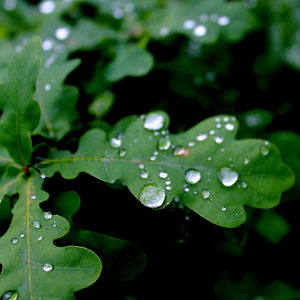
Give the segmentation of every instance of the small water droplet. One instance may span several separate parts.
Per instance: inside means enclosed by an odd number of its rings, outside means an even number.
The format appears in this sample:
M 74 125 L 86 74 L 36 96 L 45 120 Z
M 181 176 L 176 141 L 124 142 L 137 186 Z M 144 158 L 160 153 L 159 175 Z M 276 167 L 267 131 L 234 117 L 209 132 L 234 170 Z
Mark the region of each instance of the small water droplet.
M 8 291 L 6 292 L 2 295 L 1 300 L 16 300 L 18 297 L 18 292 L 16 291 Z
M 202 141 L 206 140 L 208 136 L 206 135 L 208 134 L 201 133 L 200 132 L 196 138 L 198 141 Z
M 225 206 L 221 206 L 221 210 L 224 211 L 226 211 L 226 207 Z
M 221 148 L 220 151 L 223 152 L 226 150 L 223 148 Z
M 189 185 L 185 184 L 183 187 L 183 190 L 186 192 L 190 191 L 189 190 Z
M 171 30 L 167 27 L 162 27 L 159 32 L 160 35 L 162 36 L 166 36 L 170 31 Z
M 13 238 L 11 241 L 12 244 L 16 244 L 18 241 L 18 239 L 17 238 Z
M 214 139 L 216 143 L 222 143 L 224 141 L 224 137 L 219 136 L 215 136 Z
M 36 199 L 36 196 L 32 196 L 29 198 L 33 199 Z
M 140 175 L 140 177 L 144 179 L 148 178 L 148 176 L 149 174 L 147 170 L 141 170 Z
M 42 235 L 38 235 L 40 236 L 37 236 L 37 240 L 42 240 Z
M 245 157 L 244 159 L 243 157 L 243 162 L 244 164 L 248 164 L 250 161 L 251 160 L 247 157 Z
M 154 155 L 153 154 L 150 158 L 151 161 L 155 161 L 156 160 L 156 156 Z
M 46 175 L 45 174 L 41 174 L 40 177 L 44 179 L 45 177 L 46 179 Z
M 195 146 L 195 142 L 191 141 L 190 142 L 189 141 L 187 145 L 190 147 L 191 147 Z
M 248 187 L 248 183 L 244 181 L 243 180 L 241 184 L 242 188 L 247 188 Z
M 266 145 L 264 145 L 260 147 L 260 153 L 264 156 L 268 155 L 269 153 L 269 147 Z
M 40 222 L 36 221 L 34 221 L 32 222 L 33 228 L 39 229 L 41 226 Z
M 45 263 L 42 268 L 45 272 L 49 272 L 49 271 L 53 270 L 54 266 L 53 265 L 49 263 Z
M 169 186 L 164 187 L 167 189 L 165 190 L 171 190 L 172 188 L 172 187 L 168 185 Z
M 202 25 L 198 25 L 198 26 L 194 28 L 193 33 L 195 36 L 203 36 L 205 35 L 207 31 L 206 27 Z
M 217 132 L 215 130 L 211 130 L 209 133 L 211 135 L 213 135 Z
M 22 233 L 18 236 L 21 238 L 22 238 L 26 235 L 23 233 Z
M 192 184 L 196 184 L 201 179 L 201 175 L 199 171 L 193 169 L 189 169 L 191 170 L 186 171 L 184 177 L 184 178 L 188 183 Z
M 126 150 L 123 148 L 119 150 L 118 153 L 119 157 L 124 157 L 126 154 Z
M 52 227 L 56 228 L 54 227 L 58 226 L 54 223 L 53 225 L 52 223 Z
M 167 138 L 160 138 L 158 141 L 157 146 L 159 150 L 167 150 L 169 149 L 171 145 L 171 141 Z
M 21 252 L 20 251 L 19 256 L 22 256 L 24 254 Z
M 38 4 L 40 5 L 38 7 L 40 12 L 44 14 L 48 14 L 52 13 L 55 9 L 56 5 L 54 1 L 42 1 L 42 2 Z
M 70 29 L 66 27 L 64 27 L 56 29 L 55 33 L 55 37 L 60 40 L 64 40 L 68 38 L 70 34 Z
M 180 146 L 175 146 L 174 150 L 173 151 L 173 155 L 178 156 L 186 156 L 186 151 L 187 151 L 184 147 Z
M 229 24 L 230 20 L 230 18 L 226 16 L 221 16 L 223 17 L 219 17 L 217 20 L 217 21 L 219 25 L 224 26 L 228 24 Z
M 144 169 L 144 165 L 143 164 L 139 164 L 138 167 L 140 170 Z
M 217 125 L 216 123 L 216 128 L 221 128 L 222 126 L 219 122 Z
M 192 29 L 196 26 L 196 22 L 193 20 L 185 20 L 183 24 L 184 29 Z
M 153 154 L 154 155 L 158 155 L 160 153 L 158 151 L 154 151 Z
M 230 123 L 227 123 L 225 126 L 225 127 L 228 131 L 232 131 L 234 129 L 234 125 Z
M 52 218 L 52 214 L 49 210 L 48 212 L 44 212 L 43 217 L 48 220 L 49 218 L 50 220 Z
M 224 117 L 223 121 L 224 119 L 224 122 L 228 122 L 229 120 L 229 118 L 228 117 Z
M 169 179 L 168 178 L 165 182 L 166 185 L 170 185 L 171 184 L 171 180 Z
M 210 196 L 210 192 L 208 190 L 204 189 L 203 189 L 201 193 L 203 198 L 209 198 Z
M 155 136 L 161 135 L 160 134 L 160 132 L 156 131 L 152 134 Z
M 220 118 L 218 117 L 216 118 L 215 119 L 216 122 L 220 122 Z
M 160 171 L 159 173 L 159 177 L 164 179 L 168 177 L 168 173 L 164 171 Z
M 52 49 L 53 49 L 54 45 L 54 41 L 49 39 L 47 39 L 43 41 L 42 44 L 42 48 L 44 51 L 48 51 Z
M 161 115 L 157 113 L 149 113 L 146 117 L 144 123 L 144 128 L 150 130 L 158 130 L 162 128 L 164 124 L 164 117 Z
M 163 188 L 155 184 L 151 183 L 150 184 L 144 185 L 140 190 L 139 195 L 139 199 L 142 204 L 150 208 L 156 208 L 162 205 L 164 201 L 165 197 L 165 192 Z
M 122 143 L 121 139 L 113 138 L 111 138 L 110 141 L 110 146 L 114 148 L 120 148 L 122 144 Z
M 227 187 L 231 186 L 237 181 L 238 177 L 238 173 L 232 168 L 227 167 L 223 167 L 219 169 L 218 173 L 218 177 L 222 184 Z

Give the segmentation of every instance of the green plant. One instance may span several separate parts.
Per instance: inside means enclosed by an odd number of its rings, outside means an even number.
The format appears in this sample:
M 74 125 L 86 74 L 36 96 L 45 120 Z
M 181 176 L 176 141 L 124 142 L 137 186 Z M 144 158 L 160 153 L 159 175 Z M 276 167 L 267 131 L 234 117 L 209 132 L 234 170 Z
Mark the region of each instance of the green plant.
M 225 77 L 232 62 L 230 43 L 238 44 L 252 30 L 261 30 L 257 17 L 266 4 L 261 2 L 256 16 L 238 2 L 208 1 L 181 1 L 173 5 L 163 1 L 141 1 L 111 4 L 90 0 L 83 3 L 79 1 L 43 1 L 34 7 L 25 2 L 4 1 L 0 16 L 7 21 L 0 25 L 0 46 L 4 54 L 0 58 L 0 76 L 5 79 L 0 85 L 0 221 L 3 226 L 3 235 L 0 239 L 0 295 L 5 299 L 86 299 L 89 285 L 108 299 L 137 299 L 122 293 L 117 295 L 105 290 L 107 282 L 126 281 L 139 277 L 146 265 L 146 254 L 139 247 L 125 239 L 123 232 L 116 239 L 105 225 L 98 216 L 115 212 L 123 205 L 124 219 L 120 218 L 115 221 L 121 233 L 122 221 L 136 209 L 138 214 L 154 210 L 148 222 L 164 211 L 168 224 L 170 215 L 187 220 L 192 216 L 201 222 L 202 230 L 194 226 L 195 231 L 212 231 L 219 227 L 240 229 L 223 230 L 227 243 L 220 241 L 219 248 L 233 256 L 240 257 L 251 227 L 270 244 L 278 244 L 292 230 L 284 217 L 274 210 L 260 212 L 249 207 L 268 209 L 275 207 L 279 202 L 282 192 L 292 187 L 295 180 L 293 172 L 283 163 L 277 145 L 281 149 L 285 160 L 297 174 L 298 149 L 290 147 L 299 144 L 299 135 L 288 131 L 269 134 L 264 131 L 276 115 L 273 111 L 254 109 L 239 115 L 233 108 L 237 94 L 233 87 L 221 88 L 215 76 Z M 148 99 L 143 114 L 127 116 L 119 111 L 117 89 L 124 89 L 120 83 L 130 84 L 129 78 L 143 78 L 154 68 L 160 72 L 170 72 L 170 94 L 167 101 L 158 104 Z M 271 299 L 291 299 L 299 297 L 300 292 L 279 280 L 261 284 L 253 274 L 245 271 L 239 279 L 239 289 L 224 266 L 212 288 L 219 299 L 228 299 L 236 292 L 235 299 L 259 299 L 257 292 Z M 188 40 L 188 45 L 181 46 L 171 62 L 167 59 L 155 62 L 159 54 L 150 51 L 151 43 L 161 43 L 160 50 L 176 43 L 176 35 Z M 170 230 L 171 242 L 181 246 L 188 237 L 189 231 L 187 224 L 171 220 L 171 226 L 161 225 L 157 231 Z M 217 115 L 198 113 L 198 107 L 211 109 L 212 93 L 220 89 Z M 91 60 L 82 54 L 83 63 L 73 55 L 81 51 L 97 58 L 91 72 L 83 72 L 81 68 L 90 67 Z M 268 72 L 272 72 L 279 60 L 270 54 L 263 64 Z M 222 64 L 207 63 L 213 52 L 217 53 L 223 46 Z M 171 97 L 183 99 L 195 98 L 199 106 L 186 108 L 185 101 L 172 103 Z M 261 89 L 268 85 L 268 77 L 257 70 Z M 177 107 L 170 121 L 165 102 Z M 299 185 L 296 180 L 296 185 L 287 195 L 286 199 L 295 197 Z M 50 38 L 49 24 L 53 24 L 57 41 Z M 107 114 L 114 115 L 112 126 L 104 120 Z M 121 108 L 127 113 L 126 105 L 130 102 L 125 95 Z M 79 211 L 81 197 L 87 215 Z M 200 260 L 195 252 L 191 257 L 196 265 Z M 207 46 L 200 56 L 200 43 Z M 132 230 L 142 230 L 136 221 Z M 68 85 L 75 78 L 79 86 Z M 170 255 L 172 247 L 168 246 L 169 253 L 163 253 L 162 257 Z M 212 251 L 212 243 L 202 243 Z M 22 12 L 26 12 L 33 18 L 28 20 Z M 88 222 L 93 211 L 94 223 Z M 290 64 L 296 63 L 289 57 L 286 62 Z M 32 10 L 38 8 L 41 13 L 35 14 Z M 200 64 L 201 68 L 192 67 L 194 63 Z M 199 19 L 203 24 L 196 24 L 194 20 Z

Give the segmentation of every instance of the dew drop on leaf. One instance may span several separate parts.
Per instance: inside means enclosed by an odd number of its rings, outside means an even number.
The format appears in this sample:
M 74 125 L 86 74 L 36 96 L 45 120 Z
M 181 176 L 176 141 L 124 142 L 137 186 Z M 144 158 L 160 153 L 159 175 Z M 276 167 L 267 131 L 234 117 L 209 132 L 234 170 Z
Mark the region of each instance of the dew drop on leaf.
M 264 156 L 268 155 L 269 153 L 269 147 L 266 145 L 264 145 L 260 147 L 260 153 Z
M 224 137 L 219 136 L 215 136 L 214 139 L 216 143 L 222 143 L 224 139 Z
M 189 146 L 187 147 L 191 147 L 195 146 L 195 142 L 191 141 L 190 142 L 189 141 L 187 145 Z
M 183 187 L 184 191 L 187 192 L 189 191 L 189 185 L 185 184 Z
M 123 142 L 119 139 L 115 138 L 111 138 L 110 141 L 110 146 L 114 148 L 118 148 L 121 147 L 122 143 Z
M 32 222 L 33 228 L 39 229 L 41 226 L 40 222 L 36 221 L 34 221 Z
M 51 271 L 53 269 L 53 265 L 49 263 L 45 263 L 42 268 L 43 268 L 44 271 L 47 272 Z
M 42 240 L 42 235 L 38 235 L 40 236 L 37 236 L 37 240 Z
M 36 199 L 36 196 L 31 196 L 30 199 Z
M 51 219 L 52 218 L 52 214 L 49 210 L 48 212 L 44 212 L 43 217 L 47 220 Z
M 143 164 L 139 164 L 138 167 L 141 171 L 142 170 L 144 169 L 144 165 Z
M 56 29 L 55 33 L 55 37 L 60 40 L 64 40 L 68 38 L 70 34 L 70 29 L 65 27 L 60 28 Z
M 18 241 L 18 239 L 17 238 L 13 238 L 11 241 L 12 244 L 16 244 Z
M 44 174 L 39 175 L 41 176 L 41 178 L 45 179 L 46 177 L 46 175 Z
M 149 175 L 147 170 L 141 170 L 140 175 L 140 177 L 144 179 L 148 178 L 148 174 Z
M 209 198 L 210 196 L 210 192 L 208 190 L 204 189 L 203 189 L 201 193 L 203 198 Z
M 234 129 L 234 125 L 230 123 L 227 123 L 225 126 L 225 127 L 228 131 L 232 131 Z
M 169 149 L 171 145 L 171 141 L 167 138 L 160 138 L 158 141 L 158 142 L 157 146 L 159 150 L 167 150 Z
M 48 14 L 52 13 L 55 9 L 56 5 L 54 1 L 43 1 L 39 4 L 39 8 L 38 6 L 40 12 L 44 14 Z
M 244 181 L 241 183 L 241 187 L 243 188 L 247 188 L 248 187 L 248 183 Z
M 230 18 L 226 16 L 221 16 L 223 17 L 219 17 L 217 21 L 219 25 L 224 26 L 229 24 L 230 20 Z
M 224 211 L 226 211 L 226 207 L 225 206 L 221 206 L 221 210 Z
M 171 190 L 173 188 L 169 185 L 167 185 L 166 188 L 166 190 Z
M 173 151 L 173 155 L 178 156 L 185 156 L 186 149 L 184 147 L 180 146 L 176 146 Z
M 123 148 L 119 150 L 118 153 L 119 157 L 124 157 L 126 154 L 126 150 Z
M 140 189 L 138 198 L 142 204 L 150 208 L 156 208 L 162 205 L 164 201 L 165 197 L 165 192 L 163 188 L 153 183 L 152 183 L 144 185 L 141 189 Z
M 153 154 L 150 158 L 151 161 L 155 161 L 156 160 L 156 156 L 154 155 Z
M 186 171 L 184 177 L 184 178 L 188 183 L 192 184 L 196 184 L 201 179 L 201 175 L 199 171 L 193 169 L 189 169 L 191 170 Z
M 53 225 L 51 226 L 55 228 L 57 225 L 55 224 L 51 224 Z
M 170 185 L 171 184 L 171 180 L 167 179 L 165 182 L 166 185 Z
M 22 233 L 18 236 L 21 238 L 22 238 L 26 235 L 23 233 Z
M 18 297 L 18 292 L 16 291 L 8 291 L 6 292 L 2 295 L 1 300 L 16 300 Z
M 247 164 L 251 161 L 250 160 L 248 157 L 244 157 L 243 159 L 243 163 L 246 164 Z
M 223 167 L 219 169 L 218 173 L 218 177 L 222 184 L 227 187 L 231 186 L 236 182 L 238 178 L 238 174 L 233 168 L 227 167 Z
M 150 130 L 158 130 L 162 128 L 164 124 L 164 117 L 161 115 L 157 113 L 149 113 L 146 117 L 144 123 L 144 128 Z
M 202 25 L 198 25 L 198 26 L 194 28 L 193 33 L 195 36 L 203 36 L 205 35 L 207 31 L 206 27 Z
M 168 177 L 168 173 L 167 173 L 164 171 L 160 171 L 159 173 L 159 177 L 161 178 L 165 178 L 164 179 Z
M 198 141 L 202 141 L 206 140 L 208 136 L 206 135 L 208 134 L 201 133 L 200 132 L 196 138 Z

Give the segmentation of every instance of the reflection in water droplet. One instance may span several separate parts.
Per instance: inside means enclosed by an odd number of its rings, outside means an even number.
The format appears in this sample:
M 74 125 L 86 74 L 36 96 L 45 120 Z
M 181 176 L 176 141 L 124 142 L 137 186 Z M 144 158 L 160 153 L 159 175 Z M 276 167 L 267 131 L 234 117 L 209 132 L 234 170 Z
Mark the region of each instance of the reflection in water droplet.
M 121 147 L 122 143 L 123 142 L 119 139 L 115 138 L 111 138 L 110 141 L 110 146 L 114 148 L 118 148 Z
M 169 149 L 171 145 L 171 141 L 167 138 L 161 138 L 158 140 L 158 144 L 157 145 L 159 150 L 167 150 Z
M 187 145 L 190 147 L 191 147 L 195 146 L 195 142 L 191 141 L 190 142 L 189 141 Z
M 209 198 L 210 196 L 210 192 L 208 190 L 204 189 L 203 189 L 201 193 L 203 198 Z
M 162 128 L 164 124 L 164 117 L 161 115 L 157 113 L 149 113 L 146 117 L 144 123 L 144 128 L 150 130 L 158 130 Z
M 201 175 L 199 171 L 193 169 L 189 169 L 191 170 L 186 171 L 184 177 L 187 182 L 191 184 L 196 184 L 201 179 Z
M 54 41 L 49 39 L 45 40 L 42 42 L 42 48 L 44 51 L 48 51 L 52 49 L 54 46 Z
M 193 33 L 195 36 L 203 36 L 205 35 L 207 31 L 206 27 L 202 25 L 198 25 L 198 26 L 194 28 Z
M 41 176 L 41 178 L 45 179 L 46 177 L 46 175 L 44 174 L 39 175 Z
M 165 197 L 165 192 L 163 188 L 155 184 L 151 183 L 144 186 L 140 189 L 139 195 L 138 197 L 141 203 L 146 206 L 150 208 L 156 208 L 162 205 L 164 201 Z
M 183 190 L 186 192 L 190 191 L 189 190 L 189 185 L 185 184 L 183 187 Z
M 123 148 L 119 150 L 118 153 L 119 157 L 124 157 L 126 154 L 126 150 Z
M 223 17 L 219 17 L 217 21 L 219 25 L 224 26 L 228 24 L 229 24 L 230 20 L 230 18 L 226 16 L 221 16 Z
M 264 156 L 268 155 L 269 153 L 269 147 L 266 145 L 264 145 L 260 147 L 260 153 Z
M 154 155 L 153 154 L 150 158 L 151 161 L 155 161 L 156 160 L 156 156 Z
M 187 150 L 183 147 L 181 146 L 176 146 L 173 151 L 173 155 L 178 156 L 185 156 Z
M 201 133 L 200 132 L 196 138 L 198 141 L 202 141 L 206 140 L 208 136 L 206 135 L 208 134 Z
M 251 160 L 247 157 L 243 158 L 243 160 L 244 164 L 248 164 L 250 161 Z
M 45 272 L 49 272 L 49 271 L 53 270 L 53 265 L 49 263 L 45 263 L 42 268 Z
M 248 183 L 244 181 L 241 183 L 241 185 L 243 188 L 247 188 L 248 187 Z
M 36 199 L 36 196 L 32 196 L 29 198 L 33 199 Z
M 171 180 L 169 179 L 168 178 L 165 182 L 166 185 L 170 185 L 171 184 Z
M 230 123 L 227 123 L 225 126 L 225 127 L 228 131 L 232 131 L 234 129 L 234 125 Z
M 22 233 L 18 236 L 21 238 L 22 238 L 26 235 L 23 233 Z
M 144 165 L 143 164 L 139 164 L 138 167 L 140 170 L 144 169 Z
M 147 170 L 141 170 L 140 175 L 140 177 L 144 179 L 148 178 L 148 174 L 149 175 Z
M 170 186 L 166 186 L 166 188 L 165 186 L 166 190 L 171 190 L 173 188 Z
M 193 20 L 186 20 L 185 22 L 184 20 L 183 27 L 186 29 L 191 29 L 195 27 L 196 26 L 196 22 Z
M 1 300 L 16 300 L 18 297 L 18 292 L 16 291 L 8 291 L 6 292 L 2 295 Z
M 38 7 L 40 12 L 44 14 L 48 14 L 52 13 L 55 9 L 56 5 L 54 1 L 42 1 L 39 5 Z
M 226 211 L 226 207 L 225 206 L 221 206 L 221 210 L 224 211 Z
M 168 173 L 164 171 L 160 171 L 159 173 L 159 177 L 161 178 L 165 178 L 164 179 L 168 177 Z
M 12 244 L 16 244 L 18 241 L 18 239 L 17 238 L 13 238 L 11 241 Z
M 55 224 L 51 224 L 53 225 L 51 226 L 55 228 L 57 225 Z
M 223 185 L 228 187 L 233 185 L 237 180 L 238 178 L 238 173 L 232 168 L 226 167 L 222 167 L 224 168 L 220 168 L 218 172 L 218 177 L 221 182 Z
M 42 227 L 41 226 L 40 222 L 36 221 L 34 221 L 32 222 L 33 228 L 39 229 L 38 228 Z
M 42 240 L 42 235 L 38 235 L 40 236 L 37 236 L 37 240 Z
M 49 218 L 50 220 L 52 218 L 52 214 L 49 210 L 48 212 L 44 212 L 43 217 L 48 220 Z
M 224 139 L 224 137 L 219 136 L 215 136 L 214 139 L 216 143 L 222 143 Z
M 70 33 L 70 29 L 69 28 L 65 28 L 64 27 L 56 29 L 55 34 L 56 38 L 60 40 L 64 40 L 68 38 Z

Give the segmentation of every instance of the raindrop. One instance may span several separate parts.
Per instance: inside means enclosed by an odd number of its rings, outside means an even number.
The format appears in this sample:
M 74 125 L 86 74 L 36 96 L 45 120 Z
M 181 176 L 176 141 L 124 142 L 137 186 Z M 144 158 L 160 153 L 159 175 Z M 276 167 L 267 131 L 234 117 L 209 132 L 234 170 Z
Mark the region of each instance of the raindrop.
M 269 147 L 266 145 L 264 145 L 260 147 L 260 153 L 264 156 L 268 155 L 269 153 Z
M 22 233 L 18 236 L 21 238 L 22 238 L 26 235 L 23 233 Z
M 191 170 L 186 171 L 184 177 L 187 182 L 191 184 L 195 184 L 201 179 L 201 175 L 200 172 L 193 169 L 189 169 Z
M 124 157 L 126 154 L 126 150 L 123 148 L 119 150 L 118 153 L 119 157 Z
M 44 212 L 43 217 L 47 220 L 51 219 L 52 218 L 52 214 L 49 210 L 48 212 Z
M 111 138 L 110 141 L 110 146 L 114 148 L 118 148 L 121 147 L 122 143 L 123 142 L 119 139 L 115 138 Z
M 218 174 L 219 179 L 222 183 L 223 185 L 228 187 L 231 186 L 237 181 L 238 177 L 238 173 L 232 168 L 227 167 L 223 167 L 219 169 Z
M 202 141 L 206 140 L 208 136 L 206 135 L 208 134 L 201 133 L 200 132 L 196 138 L 198 141 Z
M 151 161 L 155 161 L 156 160 L 156 156 L 154 155 L 153 154 L 150 158 Z
M 190 147 L 193 147 L 195 144 L 195 142 L 191 141 L 190 142 L 189 141 L 187 145 Z
M 185 184 L 183 187 L 183 190 L 186 192 L 190 191 L 189 190 L 189 185 Z
M 157 145 L 159 150 L 167 150 L 169 149 L 171 145 L 171 141 L 169 139 L 165 138 L 162 138 L 158 140 L 158 144 Z
M 219 17 L 217 21 L 219 25 L 224 26 L 228 24 L 229 24 L 230 20 L 230 18 L 226 16 L 221 16 L 223 17 Z
M 168 178 L 165 182 L 166 185 L 170 185 L 171 184 L 171 180 L 169 179 Z
M 144 128 L 150 130 L 158 130 L 162 128 L 164 124 L 164 117 L 161 115 L 157 113 L 149 113 L 146 117 L 144 123 Z
M 64 40 L 68 38 L 70 33 L 70 29 L 69 28 L 65 28 L 64 27 L 56 29 L 55 34 L 56 38 L 60 40 Z
M 141 171 L 142 170 L 144 169 L 144 165 L 143 164 L 139 164 L 138 167 Z
M 224 211 L 226 211 L 226 207 L 225 206 L 221 206 L 221 210 Z
M 8 291 L 6 292 L 2 295 L 1 300 L 16 300 L 18 297 L 18 292 L 16 291 Z
M 142 204 L 150 208 L 156 208 L 162 205 L 164 201 L 165 197 L 165 192 L 163 188 L 155 184 L 151 183 L 151 184 L 144 185 L 140 190 L 139 195 L 139 199 Z
M 37 240 L 42 240 L 42 235 L 38 235 L 40 236 L 37 236 Z
M 226 150 L 223 148 L 221 148 L 220 151 L 223 152 Z
M 216 123 L 216 128 L 221 128 L 222 126 L 219 122 L 217 125 Z
M 42 176 L 40 177 L 44 179 L 45 177 L 46 179 L 46 175 L 44 174 L 39 175 Z
M 198 26 L 194 28 L 193 33 L 195 36 L 203 36 L 205 35 L 207 31 L 206 27 L 202 25 L 198 25 Z
M 32 222 L 33 228 L 39 229 L 38 228 L 42 227 L 41 226 L 40 222 L 36 221 L 34 221 Z
M 251 160 L 247 157 L 244 157 L 243 160 L 244 164 L 248 164 L 250 161 Z
M 58 226 L 54 223 L 53 225 L 52 223 L 52 227 L 56 228 L 54 227 Z
M 11 241 L 12 244 L 16 244 L 18 241 L 18 239 L 17 238 L 13 238 Z
M 153 153 L 154 155 L 158 155 L 160 153 L 158 151 L 154 151 Z
M 234 129 L 234 125 L 230 123 L 227 123 L 225 126 L 225 127 L 227 130 L 232 131 Z
M 208 190 L 204 189 L 203 189 L 201 193 L 203 198 L 209 198 L 210 196 L 210 192 Z
M 208 157 L 209 162 L 212 158 L 210 157 Z
M 166 190 L 171 190 L 173 188 L 170 186 L 166 186 Z
M 124 15 L 124 13 L 121 9 L 117 9 L 113 11 L 113 17 L 116 19 L 121 19 Z
M 215 130 L 211 130 L 209 133 L 210 135 L 214 135 L 215 134 Z
M 147 170 L 141 170 L 140 175 L 140 177 L 144 179 L 148 178 L 148 174 L 149 175 Z
M 247 188 L 248 187 L 248 183 L 244 181 L 241 183 L 242 188 Z
M 184 20 L 183 27 L 186 29 L 192 29 L 196 26 L 196 22 L 193 20 L 186 20 L 185 22 Z
M 44 14 L 48 14 L 52 13 L 55 9 L 56 5 L 54 1 L 44 1 L 40 3 L 38 9 L 39 7 L 39 11 Z
M 49 272 L 50 271 L 53 269 L 53 265 L 49 263 L 45 263 L 42 268 L 45 272 Z
M 24 254 L 21 252 L 20 251 L 19 256 L 22 256 Z
M 164 171 L 160 171 L 159 173 L 159 177 L 164 179 L 168 177 L 168 173 Z
M 54 41 L 49 39 L 45 40 L 42 42 L 42 48 L 44 51 L 48 51 L 52 49 L 54 46 Z
M 222 143 L 224 139 L 224 137 L 219 136 L 215 136 L 214 139 L 216 143 Z
M 180 146 L 176 146 L 173 151 L 173 155 L 178 156 L 185 156 L 187 155 L 186 151 L 187 151 L 184 147 Z
M 228 117 L 224 117 L 223 121 L 224 119 L 224 122 L 228 122 L 229 120 L 229 118 Z
M 36 196 L 32 196 L 29 198 L 33 199 L 36 199 Z
M 166 36 L 170 31 L 171 30 L 167 27 L 162 27 L 159 32 L 160 35 L 162 36 Z

